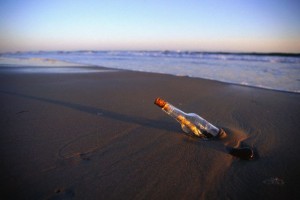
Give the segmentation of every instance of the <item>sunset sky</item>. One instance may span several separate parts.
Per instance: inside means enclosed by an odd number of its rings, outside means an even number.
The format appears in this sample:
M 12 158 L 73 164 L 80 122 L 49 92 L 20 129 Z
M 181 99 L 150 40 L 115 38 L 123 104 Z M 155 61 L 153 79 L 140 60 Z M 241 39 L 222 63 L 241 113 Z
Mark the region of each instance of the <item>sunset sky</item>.
M 69 0 L 1 0 L 0 5 L 0 52 L 19 51 L 58 50 L 183 50 L 216 51 L 287 52 L 300 52 L 300 1 L 296 0 L 184 0 L 99 0 L 83 0 L 79 1 Z

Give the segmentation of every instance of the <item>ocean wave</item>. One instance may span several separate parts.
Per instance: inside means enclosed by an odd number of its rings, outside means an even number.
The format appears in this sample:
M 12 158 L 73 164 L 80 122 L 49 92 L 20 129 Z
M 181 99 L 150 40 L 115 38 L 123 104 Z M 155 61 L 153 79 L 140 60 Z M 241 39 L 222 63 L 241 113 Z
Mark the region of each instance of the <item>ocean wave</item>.
M 284 63 L 300 63 L 300 54 L 286 53 L 243 53 L 221 52 L 212 52 L 190 51 L 171 51 L 167 50 L 163 51 L 107 51 L 85 50 L 79 50 L 77 51 L 41 51 L 19 52 L 5 53 L 1 55 L 3 55 L 34 56 L 43 56 L 47 55 L 51 56 L 60 55 L 88 55 L 93 56 L 97 55 L 108 56 L 112 56 L 121 60 L 126 59 L 142 57 L 143 58 L 147 57 L 152 58 L 152 57 L 161 58 L 163 57 L 168 58 L 184 58 L 188 59 L 211 60 L 215 60 L 242 61 L 249 62 L 247 61 L 256 62 Z
M 287 54 L 271 53 L 267 54 L 247 53 L 201 52 L 193 51 L 92 51 L 80 50 L 78 51 L 49 51 L 27 52 L 20 52 L 1 54 L 1 57 L 24 59 L 32 59 L 51 64 L 60 61 L 88 65 L 100 66 L 112 68 L 159 73 L 204 78 L 225 82 L 237 84 L 299 93 L 300 89 L 300 54 Z

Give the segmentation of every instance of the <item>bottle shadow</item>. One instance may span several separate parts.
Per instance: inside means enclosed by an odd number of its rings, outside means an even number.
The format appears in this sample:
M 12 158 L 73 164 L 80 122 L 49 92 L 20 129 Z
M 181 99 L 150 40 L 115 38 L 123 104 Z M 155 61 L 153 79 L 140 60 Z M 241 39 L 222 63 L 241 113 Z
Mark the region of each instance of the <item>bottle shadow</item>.
M 65 107 L 82 112 L 89 113 L 87 114 L 95 115 L 120 121 L 139 125 L 158 129 L 165 131 L 172 132 L 178 132 L 178 128 L 177 130 L 173 123 L 167 121 L 155 120 L 151 119 L 143 118 L 139 116 L 133 116 L 115 112 L 101 108 L 97 108 L 80 104 L 53 99 L 45 98 L 19 93 L 7 91 L 0 91 L 0 93 L 17 96 L 20 97 L 34 100 L 48 103 Z

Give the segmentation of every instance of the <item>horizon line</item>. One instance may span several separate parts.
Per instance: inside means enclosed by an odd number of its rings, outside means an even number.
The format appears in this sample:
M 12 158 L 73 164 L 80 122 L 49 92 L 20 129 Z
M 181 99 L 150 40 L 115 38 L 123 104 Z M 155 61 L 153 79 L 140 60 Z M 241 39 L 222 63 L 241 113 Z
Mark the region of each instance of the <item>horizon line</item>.
M 38 53 L 41 52 L 164 52 L 169 53 L 167 52 L 187 53 L 197 53 L 218 54 L 222 54 L 227 55 L 225 54 L 250 55 L 258 55 L 287 56 L 300 56 L 300 52 L 289 52 L 269 51 L 223 51 L 218 50 L 214 51 L 208 50 L 170 50 L 172 49 L 161 50 L 157 49 L 157 50 L 129 50 L 122 49 L 118 50 L 107 50 L 101 49 L 103 50 L 87 49 L 79 49 L 75 50 L 20 50 L 14 51 L 0 52 L 0 55 L 7 54 L 25 53 L 32 52 Z

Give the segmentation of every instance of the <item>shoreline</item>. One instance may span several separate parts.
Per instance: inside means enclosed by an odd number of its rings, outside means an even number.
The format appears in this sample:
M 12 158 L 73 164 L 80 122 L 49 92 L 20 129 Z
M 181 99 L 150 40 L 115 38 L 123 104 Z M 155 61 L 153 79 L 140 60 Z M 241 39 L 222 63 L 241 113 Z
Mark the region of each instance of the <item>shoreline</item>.
M 260 89 L 286 93 L 296 94 L 300 94 L 300 91 L 288 91 L 284 90 L 276 89 L 260 86 L 255 86 L 244 84 L 234 83 L 218 80 L 198 77 L 169 74 L 153 72 L 139 71 L 127 69 L 123 69 L 108 67 L 92 65 L 84 65 L 77 63 L 66 62 L 57 60 L 57 64 L 50 63 L 46 63 L 46 66 L 41 63 L 37 62 L 32 65 L 33 63 L 21 64 L 17 61 L 18 65 L 14 62 L 10 64 L 0 63 L 0 73 L 35 73 L 40 74 L 47 73 L 52 74 L 50 73 L 57 74 L 64 73 L 68 74 L 77 73 L 99 73 L 111 70 L 112 71 L 125 71 L 145 73 L 165 75 L 168 75 L 176 77 L 185 77 L 193 79 L 206 80 L 218 82 L 224 84 L 234 85 L 244 87 L 248 87 L 256 89 Z M 38 72 L 34 72 L 33 70 L 24 71 L 24 69 L 33 69 Z M 66 71 L 60 70 L 58 69 L 71 69 Z M 49 69 L 57 69 L 56 71 L 52 71 Z M 64 66 L 60 64 L 65 63 Z M 72 69 L 74 69 L 73 71 L 72 73 Z M 41 69 L 40 70 L 35 69 Z M 49 59 L 44 59 L 47 60 Z
M 284 198 L 297 199 L 300 194 L 297 188 L 300 158 L 294 153 L 300 151 L 299 139 L 300 95 L 296 93 L 289 93 L 224 83 L 198 78 L 183 77 L 171 75 L 120 70 L 95 73 L 54 74 L 44 73 L 34 74 L 4 73 L 0 71 L 0 97 L 2 106 L 0 120 L 2 133 L 0 143 L 3 166 L 0 172 L 2 188 L 1 197 L 37 199 L 71 198 L 78 199 L 192 199 L 280 199 Z M 195 112 L 213 124 L 226 129 L 230 135 L 227 142 L 232 146 L 245 144 L 255 148 L 260 157 L 253 161 L 243 161 L 235 158 L 228 154 L 222 140 L 203 141 L 183 134 L 179 124 L 164 113 L 152 103 L 156 97 L 161 97 L 186 112 Z
M 72 67 L 85 66 L 90 68 L 93 67 L 98 67 L 103 68 L 104 65 L 107 68 L 118 70 L 126 70 L 143 72 L 148 73 L 171 74 L 175 76 L 185 76 L 193 78 L 199 78 L 227 83 L 272 90 L 296 93 L 300 93 L 300 90 L 297 83 L 297 74 L 299 70 L 296 70 L 296 63 L 289 67 L 290 72 L 288 74 L 286 70 L 279 70 L 288 67 L 284 64 L 276 66 L 276 62 L 272 61 L 266 67 L 262 58 L 261 68 L 254 67 L 257 65 L 250 60 L 244 63 L 240 63 L 241 67 L 245 64 L 246 70 L 248 65 L 253 66 L 256 71 L 250 71 L 241 78 L 237 78 L 244 72 L 239 69 L 237 69 L 234 62 L 236 60 L 226 59 L 221 63 L 213 63 L 221 60 L 219 59 L 209 64 L 215 64 L 217 72 L 216 74 L 212 75 L 211 69 L 204 63 L 199 63 L 200 66 L 203 65 L 200 69 L 192 65 L 190 70 L 188 66 L 184 71 L 180 68 L 173 71 L 170 67 L 170 63 L 167 62 L 158 69 L 156 67 L 157 63 L 153 63 L 154 67 L 151 67 L 146 58 L 143 62 L 143 56 L 133 54 L 131 55 L 120 55 L 126 58 L 123 64 L 123 67 L 119 67 L 123 63 L 117 61 L 119 57 L 113 57 L 115 60 L 110 63 L 105 59 L 112 59 L 106 55 L 100 55 L 105 62 L 97 62 L 96 57 L 90 58 L 89 54 L 85 54 L 80 50 L 82 60 L 86 57 L 88 64 L 79 64 L 81 60 L 72 59 L 67 56 L 55 57 L 47 54 L 43 56 L 48 58 L 39 58 L 39 54 L 34 57 L 34 53 L 30 58 L 23 57 L 23 58 L 7 58 L 0 56 L 0 63 L 5 64 L 11 64 L 12 67 L 16 64 L 21 65 L 45 67 L 62 67 L 60 66 Z M 228 72 L 224 67 L 220 67 L 219 65 L 234 65 Z M 133 60 L 137 58 L 136 62 L 140 64 L 137 69 L 136 63 L 125 61 L 129 58 Z M 184 58 L 179 65 L 189 66 L 189 65 Z M 222 75 L 222 73 L 227 73 L 232 70 L 233 75 Z M 63 60 L 72 60 L 72 62 L 67 62 Z M 170 58 L 174 60 L 177 56 Z M 298 62 L 300 61 L 294 60 L 294 62 Z M 60 53 L 56 56 L 62 55 Z M 270 58 L 264 58 L 268 60 Z M 147 67 L 143 67 L 144 64 Z M 75 56 L 80 56 L 76 54 Z M 241 61 L 246 61 L 242 59 Z M 279 82 L 282 84 L 277 84 Z

